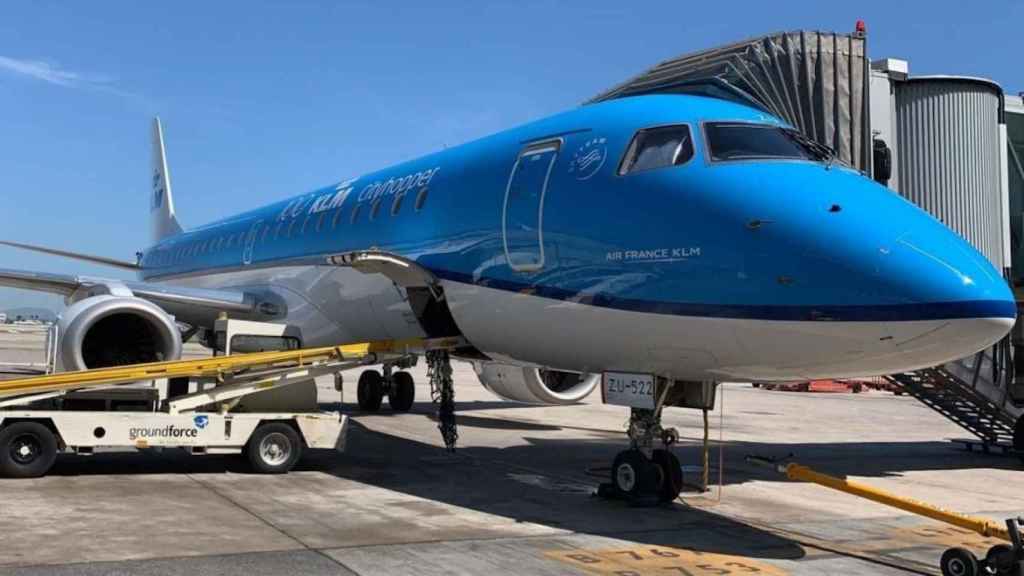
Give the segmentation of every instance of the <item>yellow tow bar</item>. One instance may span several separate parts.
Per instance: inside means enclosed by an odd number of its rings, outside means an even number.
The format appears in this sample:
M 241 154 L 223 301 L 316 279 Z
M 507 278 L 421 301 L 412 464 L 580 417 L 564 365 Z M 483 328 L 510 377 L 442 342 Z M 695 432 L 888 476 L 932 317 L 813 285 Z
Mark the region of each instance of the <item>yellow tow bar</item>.
M 795 463 L 778 463 L 767 458 L 748 456 L 745 461 L 759 466 L 772 469 L 792 480 L 809 482 L 952 525 L 983 535 L 1008 541 L 1013 546 L 999 545 L 991 550 L 984 560 L 979 561 L 968 551 L 958 548 L 948 550 L 943 556 L 941 567 L 944 575 L 969 576 L 985 573 L 991 574 L 1024 575 L 1024 547 L 1022 543 L 1020 526 L 1024 524 L 1024 517 L 1005 521 L 1005 527 L 990 519 L 966 515 L 913 499 L 900 496 L 860 482 L 828 475 Z

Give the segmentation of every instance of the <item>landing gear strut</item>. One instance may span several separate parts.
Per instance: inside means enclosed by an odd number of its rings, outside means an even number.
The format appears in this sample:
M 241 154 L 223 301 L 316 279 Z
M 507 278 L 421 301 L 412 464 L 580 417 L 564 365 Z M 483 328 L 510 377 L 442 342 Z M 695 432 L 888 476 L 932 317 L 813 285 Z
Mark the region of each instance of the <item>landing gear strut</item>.
M 655 410 L 632 408 L 628 431 L 631 447 L 616 456 L 611 469 L 611 482 L 600 485 L 598 495 L 603 497 L 624 499 L 635 505 L 650 505 L 673 502 L 681 492 L 683 480 L 680 462 L 670 450 L 671 445 L 678 441 L 678 432 L 673 428 L 662 428 L 661 423 L 661 402 Z M 662 448 L 654 448 L 655 443 L 660 441 Z
M 1018 418 L 1015 427 L 1013 441 L 1013 449 L 1017 454 L 1022 463 L 1024 463 L 1024 414 Z

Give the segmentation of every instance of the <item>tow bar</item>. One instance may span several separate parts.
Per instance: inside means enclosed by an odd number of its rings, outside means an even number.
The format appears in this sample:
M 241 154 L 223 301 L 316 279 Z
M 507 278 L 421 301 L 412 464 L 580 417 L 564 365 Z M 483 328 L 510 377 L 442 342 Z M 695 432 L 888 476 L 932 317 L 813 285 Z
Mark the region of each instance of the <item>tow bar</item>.
M 940 568 L 944 576 L 976 576 L 984 574 L 1002 576 L 1024 576 L 1024 517 L 1006 519 L 1004 527 L 989 519 L 965 515 L 912 499 L 903 497 L 856 481 L 827 475 L 795 463 L 782 463 L 765 457 L 747 456 L 746 461 L 757 466 L 773 470 L 792 480 L 809 482 L 965 529 L 983 536 L 1005 540 L 1010 544 L 997 544 L 988 550 L 984 558 L 980 559 L 969 549 L 957 547 L 946 550 L 941 557 Z

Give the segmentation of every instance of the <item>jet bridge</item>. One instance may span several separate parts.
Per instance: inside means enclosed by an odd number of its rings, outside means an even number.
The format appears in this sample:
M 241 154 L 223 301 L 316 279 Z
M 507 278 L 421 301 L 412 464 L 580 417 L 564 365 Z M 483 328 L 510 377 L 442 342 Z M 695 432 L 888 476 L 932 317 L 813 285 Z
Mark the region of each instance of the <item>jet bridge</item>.
M 858 23 L 856 32 L 848 34 L 802 30 L 776 33 L 678 57 L 663 62 L 591 99 L 587 104 L 636 95 L 658 93 L 693 94 L 733 100 L 756 107 L 785 120 L 809 137 L 834 149 L 839 160 L 871 174 L 872 144 L 869 105 L 869 63 L 863 24 Z

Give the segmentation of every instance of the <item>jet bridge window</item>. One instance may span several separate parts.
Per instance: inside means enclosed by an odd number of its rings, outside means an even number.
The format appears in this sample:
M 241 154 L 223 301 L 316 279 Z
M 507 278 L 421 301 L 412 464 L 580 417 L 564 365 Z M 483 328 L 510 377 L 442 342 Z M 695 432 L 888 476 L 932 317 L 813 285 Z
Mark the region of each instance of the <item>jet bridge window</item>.
M 684 164 L 694 156 L 694 149 L 689 126 L 685 125 L 674 125 L 640 130 L 634 137 L 620 166 L 619 175 Z
M 729 122 L 710 122 L 705 124 L 704 129 L 711 161 L 730 161 L 760 159 L 815 159 L 810 150 L 790 132 L 779 126 L 762 124 Z

